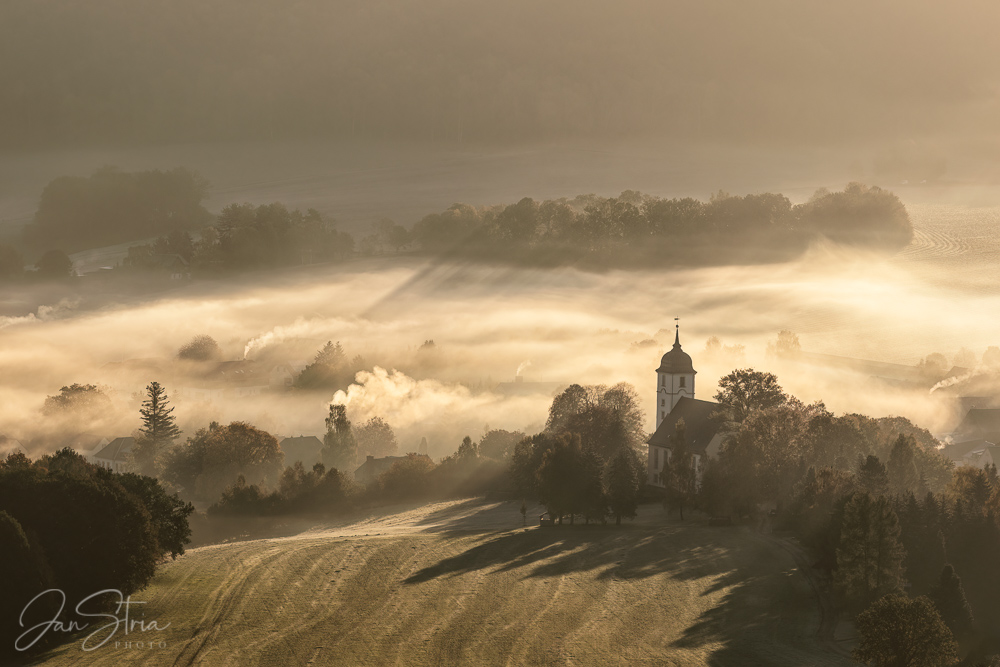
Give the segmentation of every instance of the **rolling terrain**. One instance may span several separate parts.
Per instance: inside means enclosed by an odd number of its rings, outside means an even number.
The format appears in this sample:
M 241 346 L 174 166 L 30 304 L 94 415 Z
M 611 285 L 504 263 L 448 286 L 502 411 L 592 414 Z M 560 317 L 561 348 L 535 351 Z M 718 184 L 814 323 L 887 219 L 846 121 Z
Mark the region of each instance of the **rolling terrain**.
M 741 527 L 710 528 L 698 519 L 682 522 L 666 517 L 659 506 L 644 506 L 637 521 L 621 526 L 522 527 L 517 504 L 469 500 L 398 510 L 340 525 L 325 525 L 291 536 L 203 546 L 162 567 L 150 587 L 133 597 L 146 603 L 143 618 L 171 624 L 164 632 L 134 632 L 126 639 L 165 642 L 165 647 L 136 649 L 113 643 L 85 655 L 76 639 L 43 656 L 37 664 L 142 665 L 609 665 L 850 665 L 826 631 L 818 598 L 785 542 Z

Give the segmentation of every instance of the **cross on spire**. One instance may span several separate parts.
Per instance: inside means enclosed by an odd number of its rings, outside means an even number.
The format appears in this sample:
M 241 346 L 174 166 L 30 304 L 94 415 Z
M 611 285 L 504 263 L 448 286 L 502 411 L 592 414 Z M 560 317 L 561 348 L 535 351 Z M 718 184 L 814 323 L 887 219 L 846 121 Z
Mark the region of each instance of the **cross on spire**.
M 676 330 L 675 335 L 675 341 L 674 345 L 678 347 L 680 346 L 679 339 L 679 317 L 675 317 L 675 326 Z

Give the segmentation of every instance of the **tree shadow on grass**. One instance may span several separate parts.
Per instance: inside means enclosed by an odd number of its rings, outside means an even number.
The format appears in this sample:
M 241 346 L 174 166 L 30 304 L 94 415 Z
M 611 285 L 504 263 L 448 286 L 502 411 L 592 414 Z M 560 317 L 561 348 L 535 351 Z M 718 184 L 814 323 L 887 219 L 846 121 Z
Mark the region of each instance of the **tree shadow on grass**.
M 649 577 L 668 572 L 679 578 L 694 578 L 716 574 L 711 564 L 718 560 L 716 556 L 728 547 L 720 543 L 689 544 L 685 546 L 669 545 L 670 536 L 690 531 L 687 527 L 666 527 L 652 530 L 646 526 L 563 526 L 535 528 L 492 534 L 461 554 L 447 558 L 410 576 L 403 583 L 414 584 L 445 576 L 455 576 L 484 569 L 499 572 L 526 569 L 525 578 L 548 577 L 590 570 L 599 579 L 613 578 L 628 579 Z M 711 535 L 710 529 L 693 528 Z
M 523 579 L 552 578 L 575 573 L 589 573 L 597 580 L 641 580 L 663 575 L 681 581 L 704 579 L 699 595 L 719 597 L 666 648 L 697 650 L 711 645 L 708 665 L 850 665 L 839 655 L 827 652 L 817 640 L 818 608 L 811 589 L 788 555 L 770 541 L 740 527 L 713 528 L 694 524 L 658 526 L 558 526 L 489 534 L 464 551 L 420 570 L 403 581 L 406 586 L 481 571 L 492 573 L 523 571 Z

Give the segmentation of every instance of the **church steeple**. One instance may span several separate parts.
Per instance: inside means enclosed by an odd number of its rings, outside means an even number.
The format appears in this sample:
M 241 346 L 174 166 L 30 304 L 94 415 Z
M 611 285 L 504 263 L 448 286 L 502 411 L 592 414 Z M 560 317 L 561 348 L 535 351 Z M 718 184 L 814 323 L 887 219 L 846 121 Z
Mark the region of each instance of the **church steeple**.
M 683 351 L 679 339 L 679 318 L 675 318 L 675 341 L 671 350 L 664 354 L 657 372 L 656 415 L 655 423 L 657 427 L 672 410 L 680 399 L 685 397 L 694 398 L 695 380 L 696 371 L 694 370 L 691 357 Z

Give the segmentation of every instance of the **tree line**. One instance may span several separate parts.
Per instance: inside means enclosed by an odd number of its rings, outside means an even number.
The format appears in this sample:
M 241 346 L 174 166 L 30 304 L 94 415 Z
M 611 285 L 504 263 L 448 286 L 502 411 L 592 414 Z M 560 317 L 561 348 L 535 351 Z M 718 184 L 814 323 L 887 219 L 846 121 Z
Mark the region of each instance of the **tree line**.
M 729 434 L 717 456 L 709 459 L 691 501 L 713 516 L 751 517 L 759 527 L 793 530 L 810 554 L 839 610 L 855 618 L 860 638 L 855 658 L 871 665 L 952 665 L 960 655 L 968 666 L 1000 653 L 1000 578 L 994 566 L 1000 553 L 1000 483 L 995 468 L 955 467 L 937 451 L 939 443 L 930 433 L 899 417 L 872 418 L 855 414 L 835 416 L 821 403 L 806 405 L 784 392 L 773 375 L 741 368 L 722 379 L 716 399 L 722 406 L 717 416 Z
M 905 208 L 896 195 L 880 188 L 851 183 L 841 192 L 818 191 L 808 202 L 795 206 L 783 195 L 771 193 L 733 196 L 720 192 L 705 203 L 691 198 L 664 199 L 632 191 L 608 198 L 589 195 L 538 202 L 527 197 L 514 204 L 479 208 L 457 203 L 445 211 L 423 217 L 411 230 L 413 241 L 426 251 L 464 259 L 490 260 L 542 266 L 572 263 L 620 268 L 781 261 L 799 256 L 811 243 L 823 239 L 837 244 L 890 251 L 906 246 L 912 238 L 912 226 Z
M 409 229 L 385 218 L 374 223 L 360 243 L 314 209 L 303 212 L 280 204 L 229 204 L 213 219 L 202 205 L 207 185 L 201 177 L 185 169 L 128 173 L 108 167 L 88 177 L 59 177 L 45 187 L 33 222 L 25 228 L 24 239 L 31 248 L 51 248 L 36 262 L 37 271 L 25 273 L 23 255 L 11 245 L 0 246 L 0 282 L 22 280 L 26 275 L 48 279 L 69 276 L 73 266 L 63 250 L 94 247 L 156 236 L 156 241 L 131 246 L 118 268 L 133 272 L 169 271 L 203 275 L 341 261 L 356 254 L 369 255 L 414 250 L 455 259 L 543 266 L 573 264 L 593 268 L 660 268 L 673 265 L 712 265 L 785 261 L 800 256 L 811 243 L 822 241 L 889 252 L 907 245 L 913 236 L 907 209 L 892 192 L 852 182 L 841 192 L 818 191 L 808 202 L 794 206 L 786 196 L 770 193 L 735 196 L 720 192 L 705 203 L 691 198 L 665 199 L 629 190 L 614 198 L 588 195 L 539 202 L 527 197 L 514 204 L 481 207 L 459 204 L 421 218 Z

